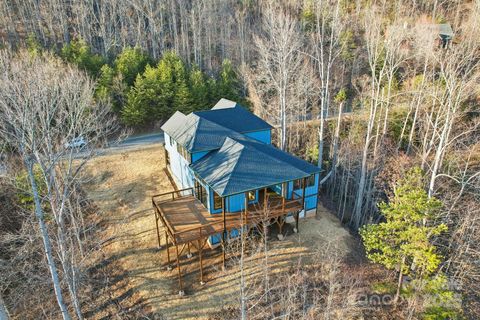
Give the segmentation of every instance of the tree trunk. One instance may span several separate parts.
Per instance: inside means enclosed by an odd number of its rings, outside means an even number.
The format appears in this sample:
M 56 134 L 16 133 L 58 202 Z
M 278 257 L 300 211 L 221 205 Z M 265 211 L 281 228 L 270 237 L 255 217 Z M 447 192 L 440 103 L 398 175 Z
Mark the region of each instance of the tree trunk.
M 401 262 L 400 265 L 399 275 L 398 279 L 397 286 L 396 294 L 395 294 L 393 302 L 395 306 L 396 306 L 400 297 L 401 290 L 402 286 L 403 278 L 403 266 L 405 262 L 405 257 L 403 257 Z
M 35 214 L 37 218 L 39 225 L 41 233 L 44 246 L 45 253 L 47 260 L 47 264 L 51 275 L 55 293 L 56 299 L 61 311 L 64 320 L 69 320 L 71 319 L 64 301 L 62 291 L 58 274 L 52 252 L 52 248 L 50 240 L 48 233 L 47 227 L 44 220 L 44 214 L 43 210 L 41 206 L 40 196 L 38 192 L 38 188 L 35 179 L 33 169 L 33 162 L 29 159 L 25 161 L 25 162 L 32 190 L 34 200 L 35 208 Z

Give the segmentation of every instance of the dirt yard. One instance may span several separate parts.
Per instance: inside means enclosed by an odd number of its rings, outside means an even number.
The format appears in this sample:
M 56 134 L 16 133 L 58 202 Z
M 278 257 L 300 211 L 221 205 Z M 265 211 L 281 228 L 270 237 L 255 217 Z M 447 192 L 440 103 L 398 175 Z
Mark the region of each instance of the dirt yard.
M 189 260 L 184 257 L 183 267 L 187 296 L 180 297 L 178 293 L 176 268 L 171 271 L 166 270 L 166 258 L 164 250 L 158 250 L 153 209 L 151 205 L 151 195 L 174 190 L 164 171 L 164 152 L 160 145 L 101 156 L 90 162 L 87 168 L 88 180 L 85 184 L 85 191 L 98 209 L 103 221 L 103 228 L 99 236 L 103 241 L 103 258 L 110 262 L 114 261 L 125 272 L 121 275 L 127 280 L 112 293 L 119 304 L 125 296 L 135 296 L 149 313 L 163 319 L 208 319 L 210 315 L 229 305 L 236 305 L 238 293 L 238 269 L 235 265 L 228 268 L 225 272 L 220 270 L 220 265 L 210 263 L 220 261 L 217 251 L 211 249 L 205 260 L 206 285 L 200 286 L 198 279 L 198 264 L 195 256 Z M 270 246 L 270 261 L 274 266 L 274 272 L 280 272 L 300 258 L 306 261 L 315 250 L 329 248 L 343 258 L 348 259 L 352 256 L 356 256 L 355 241 L 334 216 L 320 206 L 321 219 L 309 218 L 300 220 L 299 233 L 287 236 L 283 241 L 271 241 Z M 255 261 L 251 261 L 251 268 L 255 267 Z

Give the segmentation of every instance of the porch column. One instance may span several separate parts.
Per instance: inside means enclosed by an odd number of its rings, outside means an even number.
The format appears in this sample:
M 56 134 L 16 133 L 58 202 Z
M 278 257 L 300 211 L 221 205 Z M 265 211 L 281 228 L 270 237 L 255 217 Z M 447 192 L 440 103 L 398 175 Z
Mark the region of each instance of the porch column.
M 264 203 L 265 215 L 267 212 L 267 204 L 268 206 L 267 199 L 267 189 L 265 186 L 264 191 Z
M 306 182 L 306 178 L 303 178 L 302 185 L 302 205 L 304 212 L 304 217 L 306 217 L 305 199 Z M 297 214 L 296 219 L 296 229 L 298 233 L 299 227 L 299 220 L 300 210 Z
M 242 226 L 243 228 L 243 224 L 247 224 L 248 205 L 248 197 L 249 193 L 247 192 L 245 192 L 244 209 L 245 213 L 243 218 L 242 219 Z
M 302 189 L 302 205 L 305 209 L 305 196 L 306 182 L 306 178 L 303 178 L 302 187 L 303 191 Z
M 222 208 L 223 224 L 222 241 L 223 259 L 223 268 L 225 271 L 225 266 L 226 266 L 225 262 L 226 260 L 225 251 L 226 233 L 227 230 L 226 225 L 226 204 L 225 197 L 222 197 Z

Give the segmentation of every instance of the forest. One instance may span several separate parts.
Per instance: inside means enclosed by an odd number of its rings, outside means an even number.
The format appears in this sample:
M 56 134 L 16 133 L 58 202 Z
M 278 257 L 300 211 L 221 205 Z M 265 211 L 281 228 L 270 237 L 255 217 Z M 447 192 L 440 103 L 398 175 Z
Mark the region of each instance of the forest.
M 126 131 L 156 131 L 175 111 L 188 112 L 208 109 L 222 97 L 238 102 L 274 126 L 273 137 L 276 146 L 313 163 L 321 169 L 321 201 L 361 244 L 369 265 L 384 268 L 395 303 L 374 312 L 356 309 L 351 315 L 315 315 L 293 309 L 274 316 L 284 319 L 389 319 L 392 314 L 399 319 L 480 319 L 480 36 L 480 0 L 350 0 L 163 0 L 80 0 L 9 0 L 0 2 L 0 282 L 0 319 L 54 318 L 89 318 L 85 311 L 96 302 L 88 300 L 85 283 L 102 282 L 90 267 L 89 255 L 100 246 L 94 238 L 99 218 L 94 215 L 95 207 L 85 199 L 81 184 L 82 171 L 91 153 L 79 162 L 64 146 L 64 140 L 80 136 L 94 136 L 92 143 L 101 147 L 110 139 L 121 139 Z M 137 318 L 127 312 L 117 318 Z M 242 311 L 237 318 L 252 319 Z

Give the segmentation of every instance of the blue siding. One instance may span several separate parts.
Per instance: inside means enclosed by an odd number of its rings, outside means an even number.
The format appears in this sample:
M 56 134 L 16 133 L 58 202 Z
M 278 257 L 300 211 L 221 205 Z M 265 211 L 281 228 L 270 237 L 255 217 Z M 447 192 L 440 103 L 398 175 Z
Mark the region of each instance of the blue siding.
M 271 130 L 265 130 L 263 131 L 258 131 L 245 133 L 245 135 L 266 144 L 271 144 Z
M 319 174 L 315 174 L 315 182 L 313 186 L 306 187 L 305 192 L 305 208 L 307 211 L 313 209 L 317 208 L 318 192 Z M 288 198 L 292 198 L 293 181 L 292 181 L 288 183 Z M 302 195 L 303 191 L 302 187 L 301 189 L 298 189 L 294 190 L 298 195 Z
M 226 197 L 226 212 L 236 212 L 244 210 L 245 196 L 246 194 L 243 193 L 234 195 Z M 210 213 L 215 214 L 219 214 L 223 213 L 221 209 L 213 210 L 213 190 L 210 188 L 208 188 L 209 192 L 209 203 Z M 209 237 L 209 241 L 212 246 L 221 242 L 221 233 Z M 228 232 L 227 237 L 231 237 L 231 238 L 235 237 L 239 235 L 239 230 L 234 229 Z M 256 190 L 256 197 L 254 201 L 250 201 L 249 203 L 258 203 L 258 190 Z
M 229 212 L 237 212 L 243 210 L 244 210 L 245 195 L 246 194 L 242 193 L 226 197 L 226 211 Z M 214 210 L 213 201 L 213 197 L 214 191 L 210 188 L 208 188 L 209 196 L 209 207 L 211 208 L 210 213 L 214 214 L 221 213 L 223 209 L 220 209 Z M 249 201 L 250 204 L 259 202 L 258 201 L 258 189 L 256 192 L 256 197 L 254 201 Z
M 192 163 L 196 162 L 197 161 L 207 154 L 209 152 L 207 151 L 202 151 L 204 152 L 200 152 L 192 153 Z
M 211 245 L 219 244 L 221 241 L 221 234 L 222 233 L 211 236 L 210 235 L 209 241 Z M 227 238 L 233 238 L 238 236 L 240 232 L 241 229 L 234 229 L 227 232 Z M 247 228 L 243 229 L 246 230 L 246 229 Z

